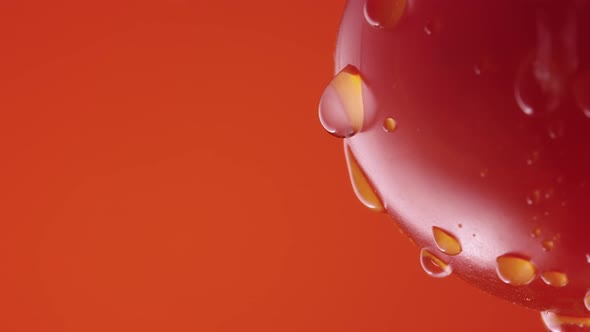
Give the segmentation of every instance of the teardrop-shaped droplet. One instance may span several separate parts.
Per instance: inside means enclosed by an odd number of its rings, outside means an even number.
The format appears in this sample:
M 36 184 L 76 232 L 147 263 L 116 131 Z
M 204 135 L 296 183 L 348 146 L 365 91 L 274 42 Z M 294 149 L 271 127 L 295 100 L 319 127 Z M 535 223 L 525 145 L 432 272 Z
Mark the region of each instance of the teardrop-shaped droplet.
M 556 271 L 546 271 L 541 274 L 541 278 L 547 285 L 555 287 L 563 287 L 567 285 L 569 281 L 567 276 L 565 273 Z
M 497 258 L 497 273 L 500 279 L 506 283 L 515 286 L 521 286 L 526 285 L 533 281 L 536 275 L 536 269 L 533 263 L 528 259 L 518 255 L 512 254 L 507 254 Z
M 457 238 L 446 231 L 438 227 L 433 227 L 433 234 L 435 242 L 438 248 L 444 253 L 448 255 L 458 255 L 462 250 L 461 244 Z
M 359 165 L 350 148 L 346 142 L 344 145 L 346 159 L 350 178 L 354 191 L 358 199 L 368 208 L 377 212 L 383 212 L 384 208 L 382 203 L 366 176 Z
M 407 0 L 366 0 L 364 10 L 365 18 L 370 25 L 380 28 L 390 28 L 396 25 L 402 17 L 405 11 L 407 3 Z
M 541 317 L 543 322 L 548 330 L 552 332 L 580 331 L 590 331 L 590 318 L 586 317 L 585 318 L 565 316 L 554 313 L 552 312 L 546 311 L 541 313 Z
M 584 299 L 584 303 L 587 310 L 590 311 L 590 289 L 586 294 Z
M 386 132 L 392 132 L 396 130 L 397 128 L 397 124 L 395 120 L 393 118 L 389 117 L 387 118 L 386 118 L 383 124 L 383 127 Z
M 357 68 L 351 65 L 348 65 L 336 75 L 324 91 L 319 104 L 319 117 L 322 125 L 326 131 L 335 136 L 340 138 L 351 137 L 361 130 L 364 118 L 362 91 L 362 79 L 360 73 Z
M 443 278 L 451 275 L 452 271 L 451 266 L 438 257 L 427 249 L 422 249 L 420 253 L 420 259 L 421 265 L 424 270 L 429 276 L 437 278 Z

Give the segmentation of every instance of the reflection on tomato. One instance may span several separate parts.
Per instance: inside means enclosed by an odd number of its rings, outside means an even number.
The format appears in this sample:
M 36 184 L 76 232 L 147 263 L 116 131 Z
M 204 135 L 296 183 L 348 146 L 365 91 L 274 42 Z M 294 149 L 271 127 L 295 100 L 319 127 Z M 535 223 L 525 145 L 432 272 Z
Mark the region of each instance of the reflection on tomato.
M 587 211 L 590 200 L 590 55 L 590 4 L 586 1 L 470 1 L 349 0 L 342 20 L 336 54 L 336 75 L 320 102 L 320 120 L 330 132 L 345 139 L 345 148 L 354 189 L 361 200 L 373 210 L 387 212 L 398 221 L 401 228 L 422 248 L 422 264 L 431 276 L 450 271 L 485 291 L 516 303 L 544 312 L 543 317 L 549 329 L 556 331 L 590 325 L 590 224 Z

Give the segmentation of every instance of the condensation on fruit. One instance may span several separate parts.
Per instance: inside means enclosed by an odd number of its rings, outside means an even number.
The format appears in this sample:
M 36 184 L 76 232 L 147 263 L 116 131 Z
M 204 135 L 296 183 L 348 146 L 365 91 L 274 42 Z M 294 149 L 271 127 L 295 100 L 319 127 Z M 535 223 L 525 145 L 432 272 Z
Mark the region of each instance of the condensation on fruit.
M 337 137 L 342 138 L 351 137 L 361 130 L 363 125 L 364 117 L 362 89 L 362 79 L 360 73 L 357 68 L 351 65 L 348 65 L 336 75 L 324 91 L 320 100 L 319 109 L 319 115 L 320 121 L 325 130 Z
M 366 0 L 364 7 L 364 14 L 367 21 L 372 26 L 380 28 L 391 28 L 398 24 L 403 16 L 407 6 L 407 0 Z
M 557 287 L 563 287 L 567 285 L 569 280 L 566 274 L 562 272 L 556 271 L 546 271 L 541 274 L 541 278 L 543 282 L 550 286 Z
M 364 172 L 361 168 L 356 159 L 347 142 L 345 140 L 344 145 L 345 156 L 347 163 L 350 179 L 354 191 L 358 199 L 368 208 L 376 212 L 380 212 L 384 211 L 383 204 L 367 178 Z
M 423 248 L 420 253 L 420 262 L 422 267 L 427 274 L 432 277 L 438 278 L 442 278 L 447 277 L 452 274 L 452 267 L 436 255 L 427 249 Z
M 520 286 L 527 285 L 535 279 L 536 275 L 536 267 L 529 259 L 519 255 L 513 254 L 507 254 L 497 258 L 497 274 L 502 281 L 513 286 Z
M 549 331 L 554 332 L 579 331 L 590 331 L 590 318 L 582 318 L 565 316 L 557 314 L 552 312 L 547 311 L 541 313 L 542 320 L 545 325 Z
M 433 227 L 432 229 L 435 242 L 439 250 L 448 255 L 454 256 L 460 254 L 462 250 L 462 246 L 457 238 L 448 232 L 438 227 Z

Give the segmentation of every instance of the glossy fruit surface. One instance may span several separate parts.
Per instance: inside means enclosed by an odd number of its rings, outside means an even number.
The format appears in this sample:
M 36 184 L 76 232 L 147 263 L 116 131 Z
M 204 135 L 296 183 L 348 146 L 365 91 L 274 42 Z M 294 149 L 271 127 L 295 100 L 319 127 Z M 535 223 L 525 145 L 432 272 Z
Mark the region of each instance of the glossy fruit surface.
M 349 0 L 342 20 L 336 52 L 336 76 L 341 83 L 344 73 L 357 73 L 361 89 L 341 88 L 342 94 L 360 91 L 361 106 L 348 104 L 346 98 L 340 97 L 340 103 L 323 101 L 320 106 L 322 121 L 337 113 L 339 119 L 348 117 L 358 127 L 358 114 L 362 115 L 362 127 L 357 131 L 346 131 L 345 147 L 350 165 L 351 155 L 364 177 L 363 187 L 369 186 L 378 199 L 371 207 L 379 206 L 397 220 L 404 231 L 435 260 L 450 266 L 455 274 L 489 293 L 534 309 L 572 317 L 590 317 L 587 295 L 590 288 L 590 222 L 588 214 L 590 199 L 590 46 L 590 2 L 586 1 L 413 1 L 393 1 Z M 360 199 L 372 194 L 358 189 L 359 169 L 350 169 L 357 174 L 353 183 Z

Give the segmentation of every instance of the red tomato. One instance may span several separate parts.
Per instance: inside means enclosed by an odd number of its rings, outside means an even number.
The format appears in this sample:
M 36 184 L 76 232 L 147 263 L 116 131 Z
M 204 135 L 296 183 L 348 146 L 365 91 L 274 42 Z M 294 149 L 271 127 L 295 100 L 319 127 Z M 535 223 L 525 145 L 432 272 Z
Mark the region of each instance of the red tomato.
M 588 213 L 590 199 L 590 1 L 499 0 L 491 1 L 349 0 L 342 20 L 336 52 L 336 76 L 325 92 L 320 104 L 320 117 L 325 128 L 336 136 L 344 137 L 351 178 L 359 198 L 372 210 L 388 212 L 422 249 L 422 266 L 433 276 L 455 274 L 485 291 L 511 301 L 543 312 L 549 328 L 558 331 L 551 324 L 590 325 L 590 223 Z

